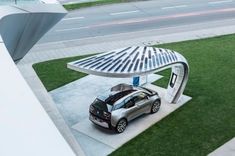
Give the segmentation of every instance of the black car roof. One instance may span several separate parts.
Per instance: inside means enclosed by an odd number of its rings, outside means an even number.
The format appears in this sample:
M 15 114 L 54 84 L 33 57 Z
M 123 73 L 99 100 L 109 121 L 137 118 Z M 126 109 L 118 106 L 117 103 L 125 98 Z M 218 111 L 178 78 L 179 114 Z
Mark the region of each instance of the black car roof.
M 110 105 L 112 105 L 117 101 L 125 96 L 130 94 L 134 92 L 135 91 L 137 90 L 131 89 L 130 90 L 126 90 L 124 91 L 118 92 L 109 96 L 105 99 L 103 99 L 104 102 Z

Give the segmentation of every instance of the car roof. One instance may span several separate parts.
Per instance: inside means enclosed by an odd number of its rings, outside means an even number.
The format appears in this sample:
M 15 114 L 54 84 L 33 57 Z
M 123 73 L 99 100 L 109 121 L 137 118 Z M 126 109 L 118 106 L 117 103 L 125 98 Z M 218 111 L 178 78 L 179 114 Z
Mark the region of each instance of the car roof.
M 102 95 L 98 96 L 97 98 L 101 100 L 110 105 L 115 105 L 117 102 L 117 104 L 121 102 L 129 96 L 130 96 L 138 92 L 143 92 L 148 93 L 148 90 L 145 89 L 141 87 L 134 87 L 134 86 L 123 83 L 121 84 L 119 84 L 113 87 L 108 91 L 107 92 L 103 92 Z
M 129 97 L 137 93 L 138 93 L 142 92 L 147 93 L 146 91 L 140 88 L 137 88 L 135 91 L 125 96 L 124 96 L 115 102 L 114 105 L 117 104 L 121 104 L 119 103 L 124 102 L 122 101 Z
M 114 105 L 116 102 L 124 97 L 125 97 L 130 94 L 133 94 L 131 93 L 138 91 L 134 89 L 128 89 L 130 90 L 118 91 L 120 92 L 116 91 L 112 92 L 107 92 L 101 96 L 98 96 L 98 100 L 99 99 L 110 105 Z

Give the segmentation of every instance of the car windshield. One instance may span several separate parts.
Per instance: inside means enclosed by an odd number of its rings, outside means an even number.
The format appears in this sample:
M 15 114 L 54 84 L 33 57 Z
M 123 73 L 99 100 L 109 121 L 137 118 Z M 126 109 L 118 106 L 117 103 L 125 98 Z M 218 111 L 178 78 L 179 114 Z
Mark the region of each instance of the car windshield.
M 112 106 L 97 98 L 96 100 L 95 98 L 95 100 L 92 104 L 94 107 L 100 110 L 107 111 L 105 112 L 110 112 L 112 110 Z

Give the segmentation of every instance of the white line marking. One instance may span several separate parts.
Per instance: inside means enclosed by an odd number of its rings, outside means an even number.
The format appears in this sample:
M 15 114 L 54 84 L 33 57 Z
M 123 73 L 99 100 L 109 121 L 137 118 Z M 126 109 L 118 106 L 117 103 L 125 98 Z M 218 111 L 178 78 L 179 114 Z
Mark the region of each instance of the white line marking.
M 208 2 L 208 4 L 216 4 L 227 3 L 231 3 L 233 1 L 231 0 L 224 0 L 222 1 L 218 1 Z
M 160 8 L 163 9 L 168 9 L 181 8 L 187 7 L 187 5 L 180 5 L 176 6 L 173 6 Z
M 86 17 L 72 17 L 70 18 L 66 18 L 62 19 L 62 21 L 73 20 L 84 19 Z
M 133 10 L 133 11 L 119 12 L 113 13 L 111 13 L 109 14 L 113 16 L 122 14 L 135 13 L 140 11 L 138 10 Z
M 92 28 L 103 27 L 117 25 L 121 25 L 133 23 L 137 23 L 144 22 L 160 20 L 164 19 L 179 18 L 192 16 L 196 16 L 208 14 L 226 12 L 234 12 L 235 10 L 235 8 L 228 8 L 226 9 L 221 9 L 205 11 L 194 12 L 190 13 L 176 14 L 172 16 L 172 15 L 163 16 L 155 17 L 146 18 L 136 19 L 126 20 L 122 21 L 112 22 L 105 23 L 93 25 L 81 27 L 70 28 L 64 29 L 58 29 L 54 31 L 59 32 L 74 30 L 87 29 Z
M 87 26 L 84 27 L 73 28 L 67 29 L 58 29 L 54 31 L 58 32 L 69 31 L 74 30 L 78 30 L 91 28 Z
M 187 25 L 187 27 L 192 26 L 202 26 L 200 25 L 209 23 L 214 25 L 219 22 L 221 22 L 220 20 L 218 21 L 206 22 L 202 22 L 195 24 L 184 25 L 176 26 L 171 26 L 163 28 L 152 29 L 139 31 L 134 32 L 130 32 L 115 34 L 113 34 L 102 36 L 89 37 L 85 38 L 72 39 L 57 41 L 50 42 L 44 43 L 38 43 L 36 46 L 55 44 L 67 43 L 69 42 L 80 41 L 88 39 L 93 39 L 93 40 L 97 39 L 97 41 L 100 37 L 104 38 L 102 37 L 112 37 L 120 35 L 127 35 L 125 36 L 132 34 L 147 32 L 157 31 L 161 30 L 165 30 L 175 28 L 185 28 Z M 232 21 L 235 22 L 235 19 L 229 19 L 227 20 L 222 20 L 224 24 L 224 22 L 230 22 Z M 217 26 L 217 28 L 219 27 L 221 26 Z M 200 28 L 203 29 L 205 28 Z M 230 24 L 229 26 L 231 26 Z M 165 35 L 167 35 L 166 33 Z

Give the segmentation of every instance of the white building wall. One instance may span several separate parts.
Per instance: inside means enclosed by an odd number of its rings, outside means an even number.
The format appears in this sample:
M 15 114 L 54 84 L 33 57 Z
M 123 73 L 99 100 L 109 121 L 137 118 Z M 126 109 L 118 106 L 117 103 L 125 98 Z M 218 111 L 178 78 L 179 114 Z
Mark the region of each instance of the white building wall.
M 18 59 L 22 58 L 28 51 L 40 38 L 40 37 L 65 15 L 65 10 L 56 10 L 62 6 L 51 6 L 47 7 L 46 4 L 38 7 L 38 4 L 23 7 L 23 8 L 4 6 L 0 6 L 0 75 L 0 156 L 70 156 L 75 155 L 74 153 L 45 111 L 25 81 L 13 61 L 14 57 Z M 4 45 L 7 44 L 8 48 Z

